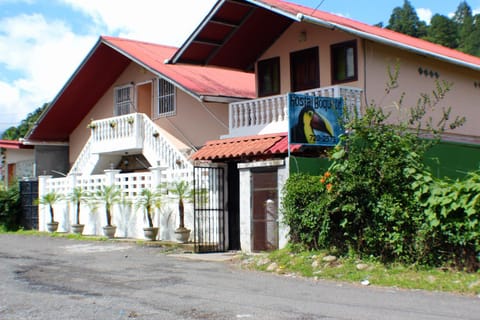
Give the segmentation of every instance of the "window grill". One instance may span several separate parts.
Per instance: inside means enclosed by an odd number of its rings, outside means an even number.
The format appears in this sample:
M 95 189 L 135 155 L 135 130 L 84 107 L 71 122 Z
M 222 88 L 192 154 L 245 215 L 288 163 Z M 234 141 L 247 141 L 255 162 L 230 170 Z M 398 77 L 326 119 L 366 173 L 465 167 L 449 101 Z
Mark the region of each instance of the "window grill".
M 174 115 L 176 111 L 175 106 L 175 89 L 173 84 L 163 79 L 159 79 L 158 84 L 158 117 L 164 117 Z

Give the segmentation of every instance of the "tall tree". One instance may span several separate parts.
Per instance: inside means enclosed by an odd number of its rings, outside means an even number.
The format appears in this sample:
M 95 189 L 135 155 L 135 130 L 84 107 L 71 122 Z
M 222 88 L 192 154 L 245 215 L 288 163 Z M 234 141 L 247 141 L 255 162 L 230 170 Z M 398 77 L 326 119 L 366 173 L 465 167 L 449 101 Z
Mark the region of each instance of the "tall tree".
M 427 35 L 425 39 L 431 42 L 435 43 L 451 48 L 457 48 L 458 44 L 458 38 L 457 25 L 454 21 L 443 15 L 435 14 L 431 19 L 430 25 L 427 31 Z
M 394 8 L 389 20 L 389 23 L 386 28 L 405 34 L 415 37 L 420 38 L 425 36 L 427 27 L 425 22 L 421 21 L 418 16 L 414 8 L 408 0 L 404 0 L 403 7 L 398 7 Z
M 458 34 L 459 40 L 458 50 L 468 53 L 476 49 L 471 47 L 474 45 L 475 39 L 472 39 L 471 36 L 474 30 L 474 22 L 471 8 L 466 1 L 461 1 L 452 19 L 457 25 L 458 30 Z

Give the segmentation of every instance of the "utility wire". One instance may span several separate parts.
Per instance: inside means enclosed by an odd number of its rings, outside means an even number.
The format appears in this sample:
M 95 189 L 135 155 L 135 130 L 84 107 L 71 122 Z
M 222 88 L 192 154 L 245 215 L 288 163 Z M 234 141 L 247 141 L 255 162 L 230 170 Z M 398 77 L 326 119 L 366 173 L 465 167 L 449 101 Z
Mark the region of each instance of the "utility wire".
M 311 13 L 312 14 L 322 5 L 325 0 L 321 0 L 320 2 Z

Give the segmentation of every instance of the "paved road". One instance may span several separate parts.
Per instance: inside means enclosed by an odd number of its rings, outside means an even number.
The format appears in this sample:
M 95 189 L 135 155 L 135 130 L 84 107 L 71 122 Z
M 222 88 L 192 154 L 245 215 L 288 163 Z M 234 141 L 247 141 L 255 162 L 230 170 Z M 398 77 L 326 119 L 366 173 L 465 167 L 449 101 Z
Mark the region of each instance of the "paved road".
M 96 319 L 100 320 L 121 319 L 335 319 L 414 319 L 419 320 L 446 319 L 480 319 L 480 298 L 444 294 L 355 286 L 324 281 L 316 281 L 241 270 L 229 262 L 204 261 L 167 255 L 158 248 L 142 247 L 133 244 L 113 242 L 88 242 L 46 237 L 10 235 L 0 235 L 0 319 L 11 320 L 22 319 Z

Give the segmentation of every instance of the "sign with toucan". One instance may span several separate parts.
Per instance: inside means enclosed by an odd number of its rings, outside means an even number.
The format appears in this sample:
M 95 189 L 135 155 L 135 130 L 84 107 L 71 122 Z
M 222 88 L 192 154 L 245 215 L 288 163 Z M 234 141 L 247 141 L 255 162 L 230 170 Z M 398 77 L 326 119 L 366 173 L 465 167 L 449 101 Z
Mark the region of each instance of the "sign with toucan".
M 299 144 L 325 146 L 334 146 L 338 144 L 340 135 L 345 133 L 341 124 L 343 115 L 343 98 L 322 97 L 290 93 L 288 96 L 289 120 L 289 139 L 291 144 Z

